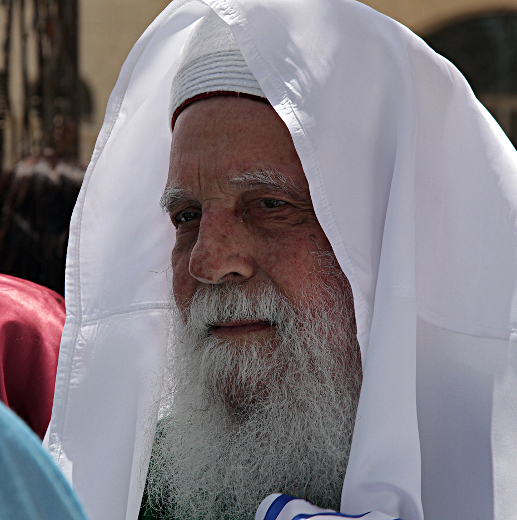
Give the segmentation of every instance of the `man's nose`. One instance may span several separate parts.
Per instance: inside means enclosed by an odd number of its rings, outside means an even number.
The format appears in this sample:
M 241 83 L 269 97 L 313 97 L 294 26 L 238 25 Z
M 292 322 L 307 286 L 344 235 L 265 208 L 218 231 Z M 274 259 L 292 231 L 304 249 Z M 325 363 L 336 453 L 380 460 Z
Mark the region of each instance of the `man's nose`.
M 230 209 L 222 210 L 206 211 L 201 218 L 197 240 L 190 256 L 189 271 L 192 276 L 203 283 L 216 284 L 228 281 L 243 281 L 252 277 L 255 269 L 255 263 L 251 254 L 251 248 L 254 240 L 242 221 L 236 217 Z

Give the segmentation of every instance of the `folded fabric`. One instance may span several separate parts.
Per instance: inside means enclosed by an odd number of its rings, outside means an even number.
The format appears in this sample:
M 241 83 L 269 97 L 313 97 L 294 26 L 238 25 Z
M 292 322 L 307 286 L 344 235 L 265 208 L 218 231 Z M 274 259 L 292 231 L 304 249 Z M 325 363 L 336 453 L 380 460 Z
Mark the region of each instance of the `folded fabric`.
M 0 275 L 0 400 L 26 422 L 42 440 L 50 421 L 61 335 L 66 317 L 64 298 L 57 293 L 47 288 L 26 280 L 7 275 Z
M 274 494 L 267 497 L 260 505 L 255 516 L 255 520 L 329 520 L 333 518 L 360 518 L 366 520 L 401 520 L 399 519 L 394 519 L 390 516 L 378 511 L 369 512 L 362 515 L 348 515 L 330 510 L 321 509 L 306 501 L 298 498 L 283 494 Z

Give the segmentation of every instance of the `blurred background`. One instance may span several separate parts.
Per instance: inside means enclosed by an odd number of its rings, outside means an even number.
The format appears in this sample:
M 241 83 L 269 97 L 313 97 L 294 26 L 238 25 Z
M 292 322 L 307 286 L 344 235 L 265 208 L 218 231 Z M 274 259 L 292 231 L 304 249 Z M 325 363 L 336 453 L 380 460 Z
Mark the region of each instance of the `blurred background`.
M 29 279 L 63 293 L 64 259 L 70 213 L 103 120 L 106 104 L 123 62 L 134 43 L 149 24 L 167 4 L 168 0 L 0 0 L 0 163 L 2 170 L 0 178 L 0 272 Z M 517 146 L 517 0 L 366 0 L 367 4 L 406 25 L 457 66 L 467 78 L 480 99 L 494 116 L 513 142 Z M 50 231 L 37 228 L 44 219 L 53 221 Z

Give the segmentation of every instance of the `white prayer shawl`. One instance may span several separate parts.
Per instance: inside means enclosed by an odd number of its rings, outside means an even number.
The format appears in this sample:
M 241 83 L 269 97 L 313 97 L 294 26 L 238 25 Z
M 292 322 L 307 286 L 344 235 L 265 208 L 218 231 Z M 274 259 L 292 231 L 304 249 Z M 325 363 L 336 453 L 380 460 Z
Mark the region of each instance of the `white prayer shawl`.
M 461 74 L 405 27 L 359 3 L 346 0 L 176 0 L 157 18 L 132 49 L 108 104 L 106 116 L 72 220 L 66 276 L 67 320 L 62 341 L 49 448 L 73 483 L 92 520 L 108 518 L 134 520 L 138 516 L 152 436 L 144 434 L 150 408 L 160 395 L 160 376 L 163 372 L 173 227 L 157 205 L 166 182 L 171 137 L 168 116 L 170 90 L 183 45 L 194 24 L 212 8 L 231 27 L 247 64 L 267 97 L 289 129 L 307 177 L 316 214 L 353 289 L 364 378 L 349 464 L 343 488 L 341 514 L 377 519 L 436 520 L 481 518 L 506 520 L 517 517 L 517 381 L 515 367 L 517 312 L 516 273 L 517 155 L 488 112 L 478 103 Z M 302 519 L 320 512 L 305 502 L 273 496 L 261 505 L 256 518 Z

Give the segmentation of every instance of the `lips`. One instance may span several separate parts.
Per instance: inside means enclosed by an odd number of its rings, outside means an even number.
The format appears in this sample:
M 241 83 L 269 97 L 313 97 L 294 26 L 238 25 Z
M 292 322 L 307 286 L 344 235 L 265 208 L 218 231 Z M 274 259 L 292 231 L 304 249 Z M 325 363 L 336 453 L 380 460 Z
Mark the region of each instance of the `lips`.
M 250 333 L 268 331 L 275 325 L 270 322 L 255 320 L 239 320 L 241 321 L 225 322 L 220 322 L 212 324 L 210 330 L 211 334 L 229 336 L 237 336 Z

